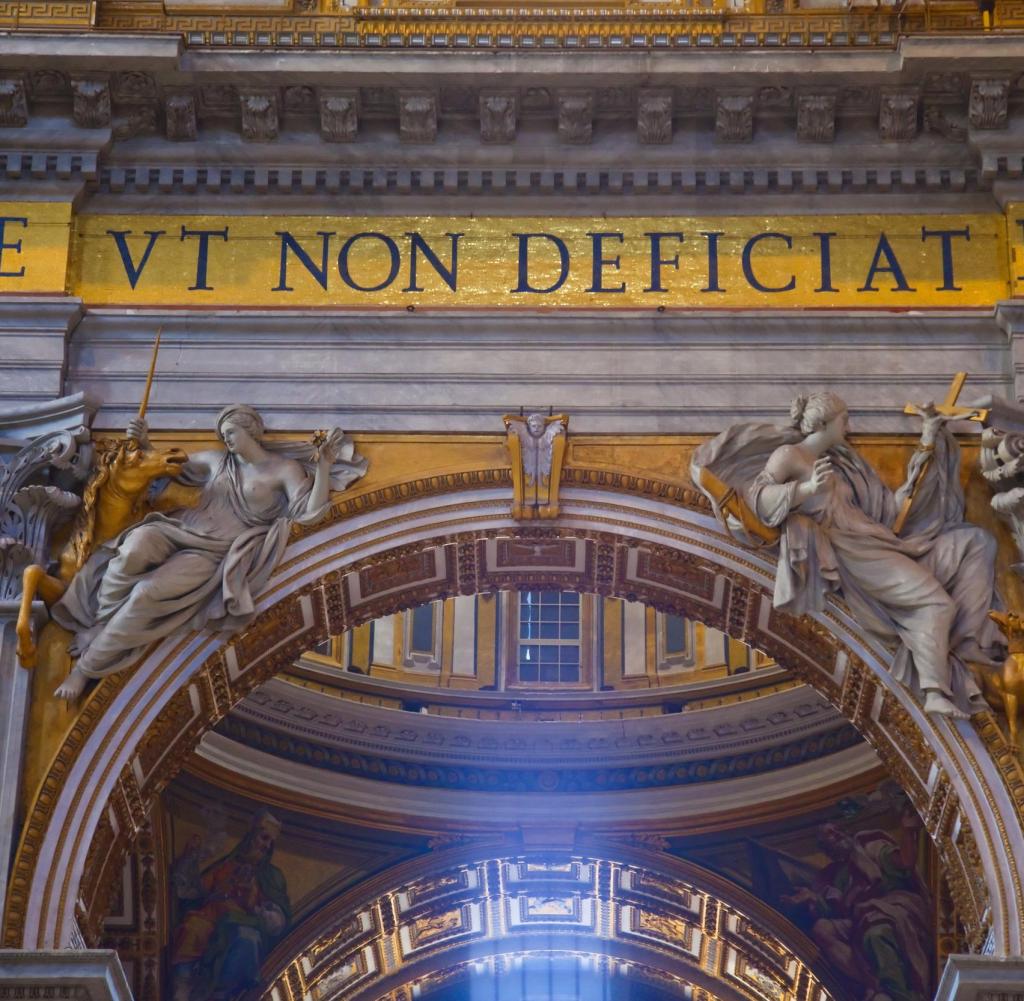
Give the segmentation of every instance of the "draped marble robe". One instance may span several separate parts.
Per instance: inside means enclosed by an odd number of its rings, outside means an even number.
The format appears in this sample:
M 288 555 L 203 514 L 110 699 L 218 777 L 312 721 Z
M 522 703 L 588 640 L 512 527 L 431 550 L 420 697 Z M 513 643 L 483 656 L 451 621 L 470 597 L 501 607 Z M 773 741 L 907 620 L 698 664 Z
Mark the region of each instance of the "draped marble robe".
M 958 444 L 946 427 L 941 428 L 932 451 L 916 450 L 908 466 L 906 482 L 895 492 L 889 490 L 866 461 L 849 444 L 827 451 L 834 473 L 823 491 L 793 508 L 796 482 L 776 483 L 764 469 L 768 459 L 778 446 L 798 444 L 803 436 L 793 428 L 745 424 L 733 426 L 695 451 L 694 472 L 703 466 L 736 489 L 763 522 L 781 529 L 773 605 L 796 614 L 822 611 L 828 593 L 838 592 L 861 627 L 895 652 L 890 671 L 898 681 L 918 689 L 938 689 L 966 710 L 978 710 L 980 694 L 965 663 L 995 664 L 999 637 L 986 612 L 999 605 L 995 590 L 996 539 L 979 526 L 965 522 Z M 904 499 L 920 475 L 920 485 L 900 536 L 891 530 Z
M 239 457 L 227 451 L 212 469 L 193 463 L 185 465 L 177 481 L 203 489 L 196 506 L 169 514 L 154 512 L 96 550 L 72 580 L 62 599 L 52 608 L 52 619 L 75 634 L 68 649 L 85 677 L 97 678 L 122 670 L 139 658 L 151 643 L 181 629 L 214 628 L 231 632 L 245 626 L 255 614 L 255 598 L 264 587 L 284 552 L 292 523 L 315 524 L 327 513 L 329 501 L 316 511 L 305 511 L 313 482 L 312 444 L 263 442 L 265 450 L 299 461 L 309 475 L 304 486 L 290 502 L 283 492 L 276 493 L 268 505 L 258 509 L 245 496 L 239 475 Z M 355 455 L 353 442 L 345 438 L 340 456 L 331 467 L 331 488 L 339 491 L 366 472 L 366 459 Z

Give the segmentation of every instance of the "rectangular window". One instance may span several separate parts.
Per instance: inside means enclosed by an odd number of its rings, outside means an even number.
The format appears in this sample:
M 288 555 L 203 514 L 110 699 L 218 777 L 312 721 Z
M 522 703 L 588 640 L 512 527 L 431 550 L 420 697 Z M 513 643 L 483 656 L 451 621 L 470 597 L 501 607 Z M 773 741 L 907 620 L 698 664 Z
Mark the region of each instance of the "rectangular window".
M 547 591 L 526 591 L 519 595 L 519 607 L 518 680 L 522 683 L 578 683 L 580 679 L 580 596 L 573 592 Z
M 434 609 L 433 602 L 415 607 L 411 613 L 411 648 L 413 652 L 433 654 L 434 650 Z
M 664 620 L 664 632 L 665 654 L 669 656 L 686 654 L 687 650 L 687 627 L 686 620 L 680 616 L 665 613 Z

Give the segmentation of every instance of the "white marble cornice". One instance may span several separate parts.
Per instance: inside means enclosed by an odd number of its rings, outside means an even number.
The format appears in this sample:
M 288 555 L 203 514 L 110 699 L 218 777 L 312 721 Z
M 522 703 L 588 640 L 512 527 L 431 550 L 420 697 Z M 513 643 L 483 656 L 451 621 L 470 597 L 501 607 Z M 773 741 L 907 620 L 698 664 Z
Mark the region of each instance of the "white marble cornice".
M 498 793 L 401 785 L 357 777 L 294 762 L 245 746 L 215 732 L 206 733 L 195 753 L 195 773 L 230 783 L 229 775 L 241 776 L 250 789 L 254 783 L 269 800 L 291 804 L 311 803 L 319 810 L 335 809 L 347 816 L 399 816 L 406 827 L 414 817 L 420 830 L 454 823 L 481 830 L 549 822 L 553 809 L 584 827 L 634 829 L 643 824 L 676 831 L 700 828 L 729 814 L 733 825 L 744 810 L 764 810 L 769 804 L 808 794 L 808 790 L 854 784 L 878 766 L 876 753 L 864 743 L 826 757 L 764 774 L 687 785 L 607 792 Z
M 103 402 L 95 424 L 120 429 L 137 411 L 156 325 L 163 325 L 164 353 L 176 361 L 163 367 L 148 417 L 155 428 L 207 428 L 224 400 L 243 398 L 262 409 L 273 426 L 300 428 L 334 422 L 352 431 L 492 431 L 501 428 L 500 415 L 524 405 L 545 407 L 555 399 L 571 413 L 578 433 L 707 433 L 742 418 L 785 422 L 793 391 L 833 388 L 849 402 L 857 432 L 909 433 L 912 429 L 901 408 L 908 396 L 943 398 L 951 371 L 970 371 L 966 395 L 1014 396 L 1011 347 L 991 312 L 909 313 L 831 312 L 827 320 L 802 311 L 682 312 L 659 314 L 652 310 L 536 314 L 496 311 L 475 313 L 246 312 L 92 311 L 76 328 L 68 358 L 68 388 L 87 391 Z
M 75 1001 L 132 1001 L 132 994 L 117 953 L 112 950 L 0 950 L 0 996 L 11 1001 L 45 998 L 69 998 Z
M 331 748 L 355 750 L 399 759 L 444 764 L 466 763 L 488 767 L 572 768 L 631 767 L 756 752 L 836 731 L 847 721 L 812 689 L 802 687 L 712 709 L 622 720 L 558 722 L 478 720 L 388 709 L 321 695 L 314 691 L 275 678 L 234 708 L 231 717 Z
M 12 60 L 25 65 L 45 65 L 52 67 L 64 61 L 75 61 L 76 65 L 90 66 L 105 72 L 131 65 L 145 64 L 152 70 L 177 65 L 185 46 L 180 36 L 173 35 L 64 31 L 58 32 L 0 31 L 0 59 L 6 64 Z
M 0 409 L 0 438 L 13 439 L 22 446 L 26 442 L 52 432 L 90 425 L 97 404 L 82 391 L 68 396 Z

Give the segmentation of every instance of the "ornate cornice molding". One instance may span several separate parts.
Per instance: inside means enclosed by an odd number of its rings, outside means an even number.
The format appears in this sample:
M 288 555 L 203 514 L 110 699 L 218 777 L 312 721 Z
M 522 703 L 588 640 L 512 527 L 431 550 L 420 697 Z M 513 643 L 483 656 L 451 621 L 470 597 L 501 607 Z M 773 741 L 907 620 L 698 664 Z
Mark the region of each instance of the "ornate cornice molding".
M 506 191 L 545 194 L 886 192 L 895 191 L 959 192 L 988 189 L 997 178 L 1019 176 L 1024 163 L 1013 128 L 1020 113 L 1017 80 L 1024 43 L 1004 35 L 995 49 L 983 38 L 963 39 L 954 71 L 934 70 L 943 39 L 906 40 L 896 63 L 852 42 L 842 56 L 819 50 L 811 66 L 780 43 L 770 55 L 745 51 L 739 35 L 732 54 L 701 54 L 701 72 L 674 52 L 663 63 L 613 46 L 598 76 L 589 50 L 541 58 L 499 51 L 484 64 L 478 52 L 440 51 L 433 43 L 420 53 L 276 53 L 250 48 L 228 53 L 212 47 L 183 53 L 150 37 L 139 50 L 139 36 L 99 32 L 82 44 L 54 44 L 23 34 L 0 39 L 0 119 L 6 119 L 4 169 L 11 179 L 83 178 L 104 192 L 448 195 Z M 687 166 L 673 152 L 673 134 L 687 138 Z M 291 164 L 275 163 L 271 152 L 287 139 Z M 556 170 L 546 154 L 553 141 L 564 149 Z M 55 119 L 65 120 L 61 149 L 53 149 Z M 439 151 L 424 168 L 422 149 L 432 144 Z M 229 166 L 222 154 L 235 146 Z M 823 150 L 839 134 L 844 142 Z M 72 122 L 77 141 L 67 141 Z M 259 77 L 258 93 L 247 81 Z
M 309 697 L 315 693 L 273 681 L 251 695 L 220 724 L 218 732 L 239 744 L 292 761 L 378 781 L 431 788 L 523 793 L 602 792 L 686 785 L 768 773 L 821 758 L 857 745 L 861 738 L 850 724 L 807 691 L 795 691 L 709 712 L 619 721 L 617 729 L 603 723 L 539 724 L 494 723 L 485 728 L 471 720 L 459 721 Z
M 770 749 L 683 762 L 672 767 L 652 766 L 573 768 L 540 765 L 535 769 L 514 769 L 449 763 L 432 766 L 320 745 L 230 718 L 217 728 L 225 737 L 281 758 L 377 781 L 456 790 L 481 790 L 492 792 L 550 793 L 559 791 L 600 792 L 686 785 L 768 773 L 818 759 L 857 745 L 861 739 L 852 725 L 842 724 L 831 731 L 800 740 L 778 744 Z
M 112 950 L 79 950 L 41 951 L 0 950 L 0 999 L 7 1001 L 38 1001 L 42 999 L 68 999 L 72 1001 L 131 1001 L 132 995 L 117 953 Z
M 569 767 L 592 767 L 596 753 L 605 767 L 663 764 L 725 754 L 763 751 L 776 745 L 833 732 L 847 721 L 812 689 L 802 686 L 714 708 L 612 720 L 561 721 L 507 720 L 482 723 L 480 719 L 407 712 L 323 695 L 316 690 L 275 678 L 260 687 L 234 708 L 226 720 L 333 748 L 397 757 L 407 761 L 444 762 L 514 768 L 557 764 Z M 683 686 L 658 691 L 661 700 L 685 704 L 687 697 L 703 697 Z M 415 702 L 430 698 L 443 705 L 445 691 L 423 690 L 411 693 Z
M 565 791 L 524 795 L 518 792 L 483 794 L 479 789 L 451 790 L 407 785 L 398 797 L 391 785 L 282 759 L 260 750 L 249 749 L 215 732 L 206 734 L 186 765 L 188 773 L 219 789 L 282 809 L 347 824 L 438 837 L 494 837 L 526 825 L 543 825 L 554 804 L 572 814 L 581 829 L 599 830 L 611 837 L 665 837 L 704 835 L 759 823 L 769 823 L 827 808 L 845 796 L 871 793 L 886 776 L 886 770 L 864 742 L 818 763 L 814 761 L 772 773 L 691 785 L 683 792 L 670 786 L 576 794 Z
M 404 195 L 420 197 L 506 193 L 563 196 L 567 194 L 703 195 L 845 193 L 868 194 L 919 191 L 931 193 L 967 193 L 987 190 L 997 178 L 1020 176 L 1024 157 L 999 151 L 984 155 L 978 165 L 965 166 L 962 162 L 901 165 L 896 162 L 824 167 L 816 163 L 775 168 L 738 162 L 715 167 L 663 169 L 640 166 L 625 169 L 608 164 L 561 169 L 513 164 L 469 170 L 396 165 L 336 167 L 318 164 L 295 166 L 266 166 L 257 162 L 246 166 L 186 165 L 156 162 L 97 168 L 95 156 L 74 157 L 47 155 L 45 161 L 33 152 L 9 153 L 3 161 L 11 178 L 78 175 L 96 182 L 96 191 L 113 194 L 132 193 L 307 196 L 314 195 Z

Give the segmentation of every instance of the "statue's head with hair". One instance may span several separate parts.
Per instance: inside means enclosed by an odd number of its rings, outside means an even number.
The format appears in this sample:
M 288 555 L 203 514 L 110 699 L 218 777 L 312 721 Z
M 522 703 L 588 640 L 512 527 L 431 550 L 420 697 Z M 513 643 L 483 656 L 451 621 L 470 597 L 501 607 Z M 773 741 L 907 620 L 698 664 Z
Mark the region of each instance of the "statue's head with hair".
M 250 406 L 242 404 L 233 404 L 226 407 L 219 413 L 216 424 L 217 435 L 224 442 L 224 427 L 229 424 L 244 430 L 257 441 L 261 441 L 265 433 L 264 423 L 258 412 Z
M 808 395 L 798 396 L 792 403 L 790 413 L 792 426 L 805 436 L 820 430 L 836 417 L 848 411 L 847 404 L 833 392 L 819 392 Z

